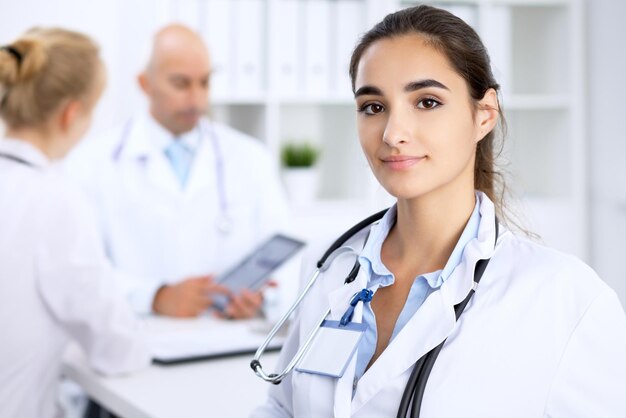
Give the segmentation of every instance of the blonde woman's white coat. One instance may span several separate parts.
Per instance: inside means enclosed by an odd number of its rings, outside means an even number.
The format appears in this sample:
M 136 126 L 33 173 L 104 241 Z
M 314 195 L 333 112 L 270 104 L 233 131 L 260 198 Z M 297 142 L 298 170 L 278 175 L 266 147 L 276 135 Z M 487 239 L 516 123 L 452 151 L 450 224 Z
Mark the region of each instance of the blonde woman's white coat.
M 23 141 L 7 139 L 0 141 L 0 417 L 48 418 L 60 415 L 55 402 L 57 385 L 61 372 L 62 355 L 69 341 L 74 340 L 82 347 L 92 367 L 103 374 L 123 374 L 149 365 L 150 356 L 130 307 L 116 285 L 111 269 L 102 250 L 97 231 L 78 193 L 66 185 L 64 179 L 37 149 Z

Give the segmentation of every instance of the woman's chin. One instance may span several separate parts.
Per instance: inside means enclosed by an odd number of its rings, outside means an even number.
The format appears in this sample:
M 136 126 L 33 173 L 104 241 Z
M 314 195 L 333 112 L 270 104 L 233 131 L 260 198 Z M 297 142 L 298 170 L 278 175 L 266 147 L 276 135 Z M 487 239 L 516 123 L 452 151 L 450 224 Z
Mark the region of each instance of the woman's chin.
M 390 195 L 399 200 L 409 200 L 417 198 L 425 194 L 425 190 L 420 187 L 410 187 L 409 185 L 401 184 L 393 184 L 395 185 L 387 186 L 383 185 L 383 187 Z

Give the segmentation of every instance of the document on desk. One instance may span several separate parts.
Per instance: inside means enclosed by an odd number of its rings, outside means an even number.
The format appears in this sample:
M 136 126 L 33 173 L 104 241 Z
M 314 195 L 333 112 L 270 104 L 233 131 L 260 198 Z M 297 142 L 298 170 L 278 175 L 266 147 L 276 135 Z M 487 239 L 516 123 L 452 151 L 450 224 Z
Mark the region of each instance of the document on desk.
M 261 319 L 245 320 L 223 320 L 207 316 L 193 319 L 180 319 L 153 317 L 145 321 L 148 341 L 151 348 L 154 363 L 163 365 L 176 364 L 246 354 L 253 354 L 263 342 L 269 332 L 270 326 Z M 270 351 L 280 349 L 284 341 L 284 335 L 278 335 L 269 346 Z

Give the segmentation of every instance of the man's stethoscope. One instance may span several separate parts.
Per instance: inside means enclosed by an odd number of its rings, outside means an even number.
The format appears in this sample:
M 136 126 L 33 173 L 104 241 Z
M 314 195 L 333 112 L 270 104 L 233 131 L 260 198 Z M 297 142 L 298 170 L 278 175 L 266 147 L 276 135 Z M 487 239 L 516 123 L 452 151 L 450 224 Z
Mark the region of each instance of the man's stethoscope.
M 219 138 L 213 124 L 202 120 L 198 122 L 198 131 L 200 138 L 203 138 L 206 134 L 209 138 L 213 148 L 218 199 L 220 212 L 215 225 L 217 230 L 222 234 L 227 235 L 232 231 L 234 223 L 229 213 L 228 201 L 226 192 L 225 175 L 224 160 Z M 119 143 L 112 153 L 112 159 L 117 162 L 129 138 L 133 123 L 132 119 L 125 124 L 121 135 Z
M 362 230 L 383 217 L 387 210 L 387 208 L 363 220 L 351 228 L 338 238 L 326 251 L 317 263 L 317 267 L 311 278 L 291 307 L 270 332 L 263 344 L 258 348 L 253 359 L 250 364 L 256 375 L 268 382 L 279 384 L 287 374 L 293 371 L 309 349 L 322 323 L 330 313 L 330 308 L 325 312 L 292 359 L 281 373 L 266 374 L 262 369 L 260 358 L 269 344 L 284 324 L 299 305 L 311 288 L 321 273 L 327 270 L 338 255 L 351 250 L 347 247 L 342 247 L 349 239 Z M 446 340 L 441 343 L 419 359 L 415 364 L 402 396 L 397 417 L 406 417 L 410 408 L 412 418 L 419 417 L 422 402 L 427 381 L 434 364 Z M 464 300 L 454 307 L 457 321 L 473 295 L 490 259 L 483 259 L 478 261 L 475 267 L 473 279 L 473 286 Z M 345 280 L 344 284 L 351 283 L 356 277 L 360 268 L 358 258 Z M 495 238 L 494 248 L 497 243 L 499 229 L 497 217 L 495 223 Z

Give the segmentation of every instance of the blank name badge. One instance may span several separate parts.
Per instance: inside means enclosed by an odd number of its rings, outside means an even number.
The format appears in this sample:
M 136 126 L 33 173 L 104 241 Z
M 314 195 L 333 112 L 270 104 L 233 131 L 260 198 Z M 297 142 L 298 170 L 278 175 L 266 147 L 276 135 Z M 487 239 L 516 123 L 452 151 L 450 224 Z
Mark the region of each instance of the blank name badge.
M 344 326 L 340 325 L 339 321 L 324 320 L 321 325 L 314 339 L 310 348 L 296 369 L 299 372 L 322 375 L 332 377 L 341 377 L 355 352 L 362 337 L 367 327 L 365 324 L 350 322 Z

